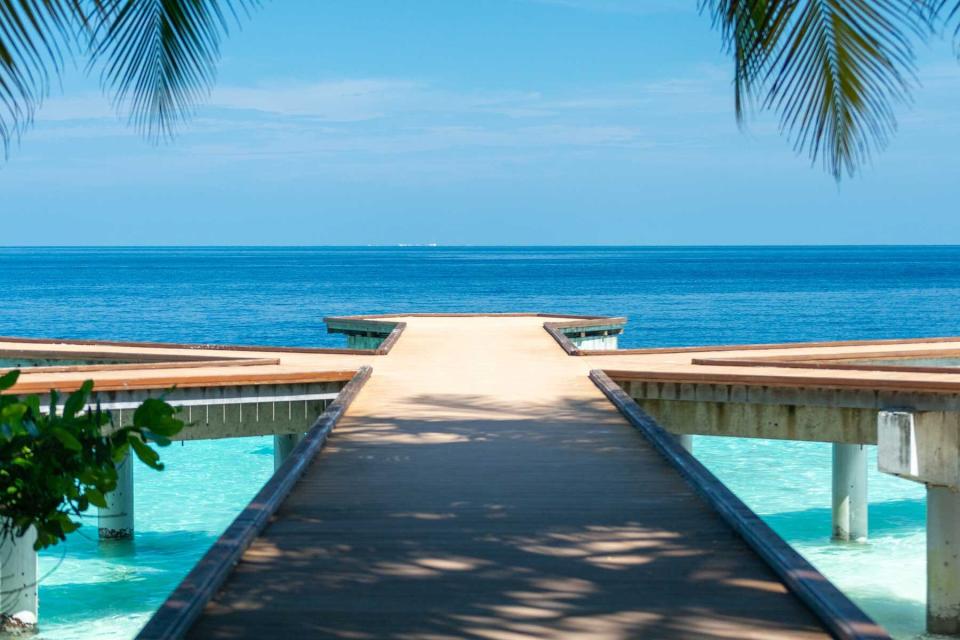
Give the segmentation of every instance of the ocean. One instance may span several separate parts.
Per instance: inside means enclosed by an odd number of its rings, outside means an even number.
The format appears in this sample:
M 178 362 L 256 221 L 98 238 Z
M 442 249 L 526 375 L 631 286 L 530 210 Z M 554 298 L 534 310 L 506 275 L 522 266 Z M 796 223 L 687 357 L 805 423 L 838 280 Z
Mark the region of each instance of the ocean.
M 54 248 L 0 248 L 0 335 L 40 337 L 325 346 L 343 345 L 343 337 L 327 334 L 321 318 L 328 315 L 370 313 L 535 311 L 629 316 L 621 347 L 946 336 L 960 332 L 960 247 L 564 247 Z M 168 469 L 159 474 L 140 466 L 136 470 L 136 537 L 131 543 L 97 544 L 94 519 L 66 542 L 41 554 L 41 638 L 130 638 L 273 471 L 271 437 L 176 444 L 161 453 Z M 898 638 L 918 637 L 924 629 L 924 492 L 922 486 L 877 473 L 874 457 L 870 473 L 870 543 L 863 545 L 830 543 L 830 445 L 823 444 L 696 437 L 695 454 L 788 541 Z

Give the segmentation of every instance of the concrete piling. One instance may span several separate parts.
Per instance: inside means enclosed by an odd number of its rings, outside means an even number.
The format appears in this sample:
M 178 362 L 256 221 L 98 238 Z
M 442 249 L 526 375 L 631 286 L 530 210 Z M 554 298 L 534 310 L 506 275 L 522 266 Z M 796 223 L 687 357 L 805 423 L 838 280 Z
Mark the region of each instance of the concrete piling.
M 105 496 L 108 507 L 99 509 L 98 520 L 99 536 L 101 540 L 108 540 L 129 539 L 133 537 L 134 529 L 134 503 L 133 460 L 129 454 L 117 467 L 118 478 L 116 489 Z
M 868 534 L 867 460 L 866 446 L 858 444 L 835 444 L 833 445 L 832 462 L 832 539 L 839 541 L 865 542 Z
M 960 493 L 948 487 L 927 485 L 927 631 L 933 634 L 960 635 Z
M 0 542 L 0 613 L 9 616 L 26 625 L 36 625 L 38 620 L 38 558 L 33 546 L 36 540 L 36 532 L 31 528 L 25 535 L 17 538 L 6 538 Z
M 305 436 L 301 433 L 295 434 L 274 435 L 274 470 L 277 470 L 287 458 L 296 446 Z
M 675 440 L 689 453 L 693 454 L 693 436 L 688 434 L 672 434 Z

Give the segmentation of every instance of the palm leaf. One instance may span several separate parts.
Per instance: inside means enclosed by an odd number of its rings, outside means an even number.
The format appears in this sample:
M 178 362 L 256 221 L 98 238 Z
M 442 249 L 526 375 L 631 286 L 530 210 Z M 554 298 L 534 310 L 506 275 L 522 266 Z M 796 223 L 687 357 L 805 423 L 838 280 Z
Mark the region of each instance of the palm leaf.
M 195 103 L 206 95 L 213 83 L 221 38 L 227 32 L 228 18 L 236 18 L 239 11 L 248 12 L 260 0 L 0 0 L 0 146 L 6 156 L 12 143 L 32 121 L 35 112 L 49 92 L 50 79 L 59 76 L 65 57 L 79 50 L 91 53 L 92 63 L 103 63 L 102 79 L 105 87 L 113 91 L 117 105 L 149 137 L 155 139 L 170 134 L 175 124 L 189 114 Z
M 835 178 L 854 173 L 869 157 L 873 151 L 884 146 L 896 127 L 893 105 L 907 98 L 913 75 L 913 52 L 908 36 L 923 30 L 915 0 L 712 0 L 707 4 L 735 57 L 738 113 L 743 114 L 742 95 L 762 95 L 761 106 L 779 112 L 781 127 L 793 141 L 796 149 L 807 153 L 815 163 L 818 159 Z
M 701 8 L 709 11 L 714 17 L 714 26 L 720 28 L 725 44 L 734 57 L 734 82 L 736 115 L 739 122 L 744 119 L 748 105 L 755 97 L 755 90 L 767 70 L 770 58 L 774 55 L 781 36 L 797 3 L 793 1 L 767 0 L 702 0 Z
M 95 34 L 94 61 L 104 62 L 102 77 L 103 84 L 114 91 L 118 108 L 129 115 L 131 122 L 152 139 L 168 136 L 178 122 L 190 114 L 195 104 L 207 95 L 214 81 L 221 37 L 227 33 L 228 17 L 237 17 L 237 10 L 248 11 L 258 0 L 104 0 L 107 6 L 104 17 Z
M 90 15 L 98 10 L 100 0 L 0 0 L 0 146 L 6 156 L 10 145 L 31 121 L 36 110 L 48 92 L 50 77 L 60 71 L 63 63 L 63 54 L 88 28 Z
M 928 19 L 932 27 L 936 27 L 940 23 L 947 25 L 954 22 L 953 32 L 954 38 L 960 41 L 960 6 L 960 0 L 918 0 L 922 5 Z M 958 42 L 958 53 L 960 53 L 960 42 Z

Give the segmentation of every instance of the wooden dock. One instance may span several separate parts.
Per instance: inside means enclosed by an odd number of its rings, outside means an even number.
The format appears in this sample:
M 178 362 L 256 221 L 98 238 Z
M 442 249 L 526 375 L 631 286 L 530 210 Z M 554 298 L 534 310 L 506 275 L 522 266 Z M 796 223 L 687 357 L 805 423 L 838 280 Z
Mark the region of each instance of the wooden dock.
M 191 638 L 329 637 L 334 638 L 715 638 L 828 637 L 824 624 L 628 422 L 587 377 L 589 362 L 567 356 L 543 329 L 542 318 L 408 318 L 406 330 L 389 355 L 374 361 L 374 374 L 347 411 L 323 453 L 306 472 L 264 532 L 249 547 L 223 587 L 190 630 Z
M 141 638 L 251 638 L 296 637 L 508 640 L 518 638 L 883 638 L 887 635 L 791 549 L 656 425 L 645 425 L 613 387 L 603 388 L 599 368 L 643 369 L 649 376 L 740 376 L 740 366 L 695 366 L 694 357 L 727 357 L 740 352 L 640 350 L 613 355 L 575 352 L 533 315 L 393 318 L 403 329 L 392 334 L 390 348 L 376 353 L 303 351 L 179 349 L 213 357 L 280 358 L 279 364 L 168 370 L 169 376 L 235 376 L 247 382 L 260 376 L 305 377 L 372 366 L 372 373 L 318 426 L 143 630 Z M 97 373 L 98 385 L 136 385 L 137 374 L 126 371 Z M 31 384 L 69 384 L 62 374 L 50 374 Z M 769 369 L 769 375 L 811 376 L 801 369 Z M 142 374 L 152 380 L 163 372 L 151 370 Z M 123 351 L 131 344 L 100 347 Z

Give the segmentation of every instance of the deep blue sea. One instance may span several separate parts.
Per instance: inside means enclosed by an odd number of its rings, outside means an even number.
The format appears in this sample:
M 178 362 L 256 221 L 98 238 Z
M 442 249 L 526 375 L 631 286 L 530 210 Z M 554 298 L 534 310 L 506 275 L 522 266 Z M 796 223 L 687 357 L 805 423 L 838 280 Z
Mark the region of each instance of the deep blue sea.
M 327 334 L 321 320 L 325 315 L 417 311 L 532 311 L 627 315 L 630 319 L 621 347 L 959 335 L 960 326 L 960 247 L 632 248 L 363 248 L 0 248 L 0 335 L 319 346 L 342 344 L 342 338 Z M 136 540 L 127 544 L 97 544 L 95 527 L 84 527 L 67 542 L 42 554 L 41 638 L 130 638 L 272 472 L 272 439 L 255 438 L 176 445 L 162 451 L 169 468 L 160 474 L 136 468 Z M 878 620 L 900 637 L 915 637 L 923 631 L 925 496 L 921 486 L 870 471 L 870 542 L 865 545 L 830 544 L 830 445 L 697 437 L 695 454 L 788 540 Z

